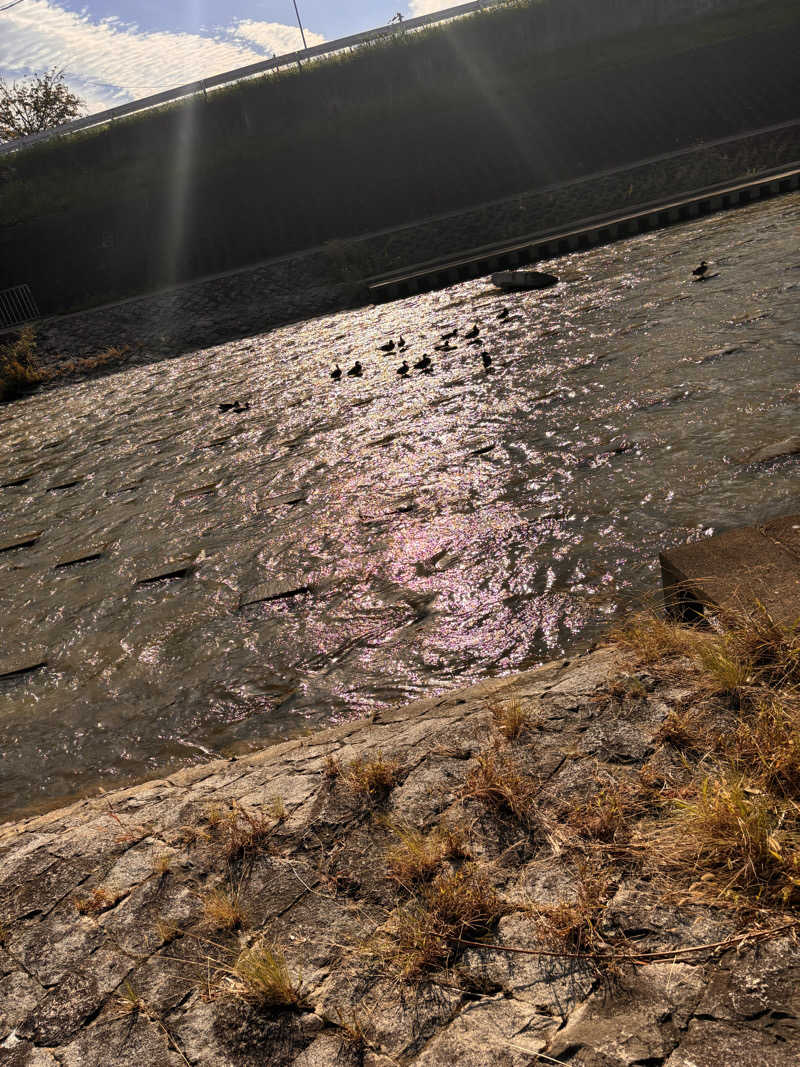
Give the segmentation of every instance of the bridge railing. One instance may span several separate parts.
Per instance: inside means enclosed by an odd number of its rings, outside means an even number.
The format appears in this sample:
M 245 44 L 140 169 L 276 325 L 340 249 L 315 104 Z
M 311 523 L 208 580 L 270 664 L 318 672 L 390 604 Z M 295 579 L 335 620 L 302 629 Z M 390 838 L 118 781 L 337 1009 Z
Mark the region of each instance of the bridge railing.
M 18 325 L 39 318 L 39 310 L 29 286 L 25 284 L 0 291 L 0 328 Z
M 505 0 L 473 0 L 429 15 L 406 19 L 374 29 L 279 56 L 196 81 L 69 122 L 55 128 L 0 144 L 0 156 L 9 154 L 34 144 L 64 136 L 175 101 L 183 99 L 287 66 L 351 49 L 370 42 L 434 24 L 496 6 Z

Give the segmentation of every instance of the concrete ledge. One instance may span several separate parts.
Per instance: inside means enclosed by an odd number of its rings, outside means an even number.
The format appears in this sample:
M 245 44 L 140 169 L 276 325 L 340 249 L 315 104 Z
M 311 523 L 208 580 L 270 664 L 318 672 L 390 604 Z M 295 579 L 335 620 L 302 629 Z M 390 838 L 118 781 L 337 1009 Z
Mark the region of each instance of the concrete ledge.
M 743 610 L 760 604 L 780 623 L 791 626 L 800 621 L 800 514 L 771 520 L 767 525 L 737 528 L 717 536 L 681 546 L 660 555 L 665 606 L 668 614 L 683 621 L 702 615 L 707 610 Z

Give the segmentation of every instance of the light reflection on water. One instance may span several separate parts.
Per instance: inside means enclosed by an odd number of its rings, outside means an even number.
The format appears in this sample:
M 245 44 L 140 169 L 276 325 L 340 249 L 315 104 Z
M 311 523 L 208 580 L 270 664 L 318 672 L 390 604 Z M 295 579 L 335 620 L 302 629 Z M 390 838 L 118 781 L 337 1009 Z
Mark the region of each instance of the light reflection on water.
M 656 588 L 658 549 L 723 528 L 798 509 L 795 461 L 758 469 L 737 462 L 749 450 L 797 431 L 800 196 L 791 196 L 552 262 L 565 283 L 545 292 L 503 296 L 482 279 L 387 306 L 343 313 L 19 402 L 2 410 L 0 483 L 31 475 L 24 485 L 0 490 L 4 532 L 45 531 L 35 547 L 0 554 L 1 659 L 48 658 L 50 669 L 14 682 L 0 682 L 0 813 L 13 810 L 281 737 L 308 725 L 361 714 L 499 672 L 528 666 L 595 638 L 617 611 Z M 430 351 L 435 373 L 401 380 L 378 345 L 403 333 L 410 361 Z M 431 347 L 451 325 L 464 329 L 481 322 L 483 344 L 438 354 Z M 312 591 L 239 609 L 240 602 L 266 583 Z M 184 579 L 136 588 L 137 579 L 194 562 L 196 571 Z M 328 374 L 335 360 L 345 369 L 358 357 L 365 377 L 333 383 Z M 246 415 L 219 415 L 217 404 L 238 396 L 252 403 Z M 719 276 L 691 284 L 690 269 L 705 256 Z M 53 564 L 101 549 L 103 559 L 57 570 Z M 481 370 L 483 347 L 494 359 L 493 374 Z M 495 319 L 504 304 L 512 317 Z

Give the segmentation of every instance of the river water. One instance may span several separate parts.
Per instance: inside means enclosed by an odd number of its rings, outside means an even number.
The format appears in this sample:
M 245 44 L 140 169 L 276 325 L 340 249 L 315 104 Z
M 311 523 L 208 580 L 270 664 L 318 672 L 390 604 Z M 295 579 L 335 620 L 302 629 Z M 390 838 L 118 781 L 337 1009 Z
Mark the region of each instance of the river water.
M 345 312 L 26 399 L 0 409 L 0 482 L 22 482 L 0 490 L 3 540 L 41 530 L 35 545 L 0 553 L 1 659 L 6 669 L 45 659 L 47 668 L 0 682 L 0 815 L 7 815 L 216 755 L 234 753 L 299 731 L 528 666 L 591 642 L 620 611 L 657 590 L 659 549 L 800 508 L 796 460 L 757 466 L 741 462 L 750 450 L 797 432 L 800 397 L 800 197 L 793 195 L 550 262 L 563 281 L 550 291 L 505 295 L 481 279 L 385 306 Z M 379 344 L 403 334 L 410 360 L 431 353 L 434 371 L 401 380 Z M 481 326 L 481 345 L 434 352 L 442 332 Z M 364 364 L 363 378 L 329 379 L 335 360 L 346 370 L 357 358 Z M 693 283 L 690 271 L 703 256 L 713 262 L 709 281 Z M 218 403 L 249 399 L 248 412 L 219 414 Z M 190 567 L 185 576 L 139 585 L 139 580 Z M 492 354 L 492 372 L 481 367 L 481 351 Z M 88 562 L 56 567 L 99 552 Z

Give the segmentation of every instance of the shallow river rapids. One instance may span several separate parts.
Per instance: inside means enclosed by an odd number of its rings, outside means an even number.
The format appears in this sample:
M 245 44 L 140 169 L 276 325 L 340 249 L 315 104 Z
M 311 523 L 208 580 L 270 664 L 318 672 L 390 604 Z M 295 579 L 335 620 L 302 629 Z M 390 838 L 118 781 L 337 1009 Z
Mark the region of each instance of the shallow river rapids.
M 216 755 L 234 753 L 293 733 L 541 662 L 595 639 L 616 614 L 657 590 L 659 549 L 799 508 L 796 459 L 758 466 L 741 462 L 750 450 L 798 432 L 800 325 L 800 197 L 794 195 L 550 262 L 563 283 L 545 292 L 502 295 L 483 279 L 385 306 L 345 312 L 26 399 L 0 409 L 0 483 L 21 482 L 0 490 L 3 537 L 42 531 L 35 545 L 0 553 L 1 660 L 8 666 L 47 660 L 47 668 L 0 682 L 0 817 Z M 378 346 L 403 334 L 410 362 L 430 352 L 435 369 L 402 381 Z M 481 325 L 480 345 L 433 351 L 442 333 Z M 329 379 L 335 360 L 346 370 L 357 358 L 365 365 L 363 378 Z M 693 283 L 690 270 L 704 257 L 712 261 L 711 279 Z M 219 414 L 218 403 L 249 399 L 248 413 Z M 136 583 L 189 567 L 183 577 Z M 493 356 L 492 372 L 482 370 L 480 352 Z

